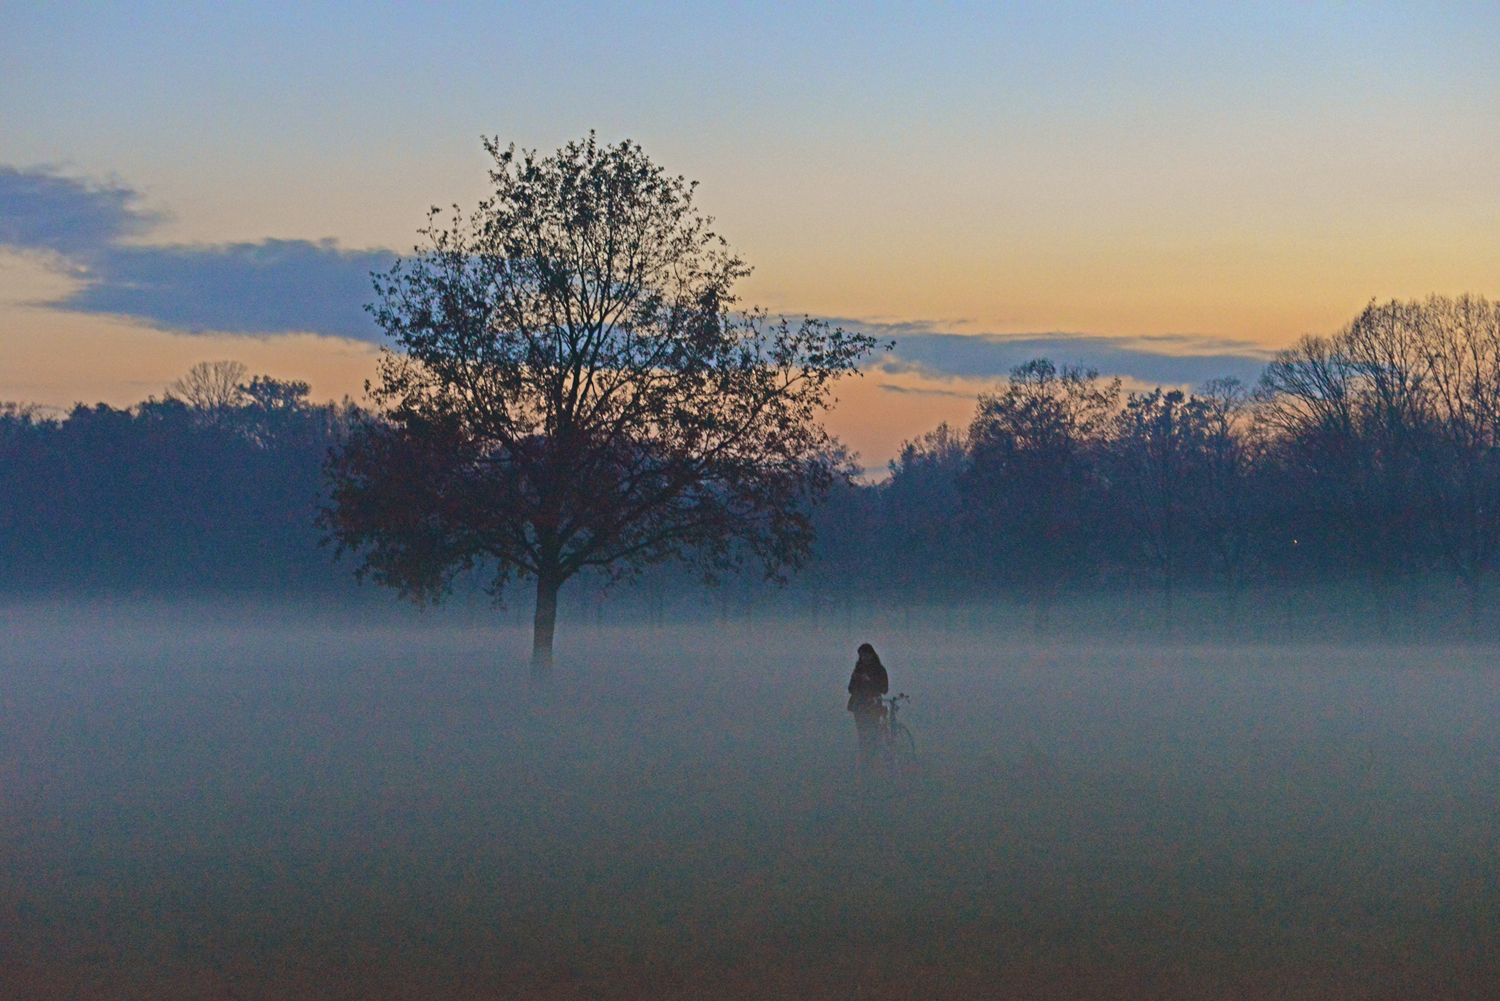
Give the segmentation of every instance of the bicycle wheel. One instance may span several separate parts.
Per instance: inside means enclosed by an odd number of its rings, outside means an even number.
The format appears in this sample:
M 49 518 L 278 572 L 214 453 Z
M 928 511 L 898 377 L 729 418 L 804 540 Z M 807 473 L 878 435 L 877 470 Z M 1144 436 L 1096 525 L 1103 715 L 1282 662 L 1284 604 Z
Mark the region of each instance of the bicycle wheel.
M 891 728 L 889 750 L 889 758 L 892 778 L 902 781 L 914 780 L 920 777 L 920 763 L 913 735 L 907 727 L 897 722 Z

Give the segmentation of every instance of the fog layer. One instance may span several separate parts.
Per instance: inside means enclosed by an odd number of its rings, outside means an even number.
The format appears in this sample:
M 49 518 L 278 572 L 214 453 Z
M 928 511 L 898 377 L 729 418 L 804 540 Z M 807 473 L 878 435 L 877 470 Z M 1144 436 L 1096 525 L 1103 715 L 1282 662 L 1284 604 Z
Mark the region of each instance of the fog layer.
M 0 669 L 0 995 L 17 998 L 756 997 L 1472 997 L 1499 974 L 1500 861 L 1494 808 L 1500 788 L 1500 681 L 1490 649 L 1041 646 L 984 635 L 795 625 L 573 629 L 562 635 L 554 680 L 536 687 L 525 679 L 525 631 L 200 616 L 191 620 L 56 610 L 8 613 Z M 877 645 L 918 748 L 917 766 L 894 779 L 860 773 L 843 691 L 857 642 Z

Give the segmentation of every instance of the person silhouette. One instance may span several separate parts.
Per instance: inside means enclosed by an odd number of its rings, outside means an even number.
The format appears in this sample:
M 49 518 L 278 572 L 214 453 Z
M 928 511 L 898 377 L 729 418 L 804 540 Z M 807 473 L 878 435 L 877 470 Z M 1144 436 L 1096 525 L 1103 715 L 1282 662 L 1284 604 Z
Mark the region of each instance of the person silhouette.
M 888 674 L 871 643 L 862 643 L 857 650 L 858 658 L 848 683 L 849 699 L 846 708 L 854 717 L 859 747 L 859 759 L 861 770 L 872 770 L 878 760 L 880 749 L 880 724 L 887 711 L 882 698 L 889 690 Z

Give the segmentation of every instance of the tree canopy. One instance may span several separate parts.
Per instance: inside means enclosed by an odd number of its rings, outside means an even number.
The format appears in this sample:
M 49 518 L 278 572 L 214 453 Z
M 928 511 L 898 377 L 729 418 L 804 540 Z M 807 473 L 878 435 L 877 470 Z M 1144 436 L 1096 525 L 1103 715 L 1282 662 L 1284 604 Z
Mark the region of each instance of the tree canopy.
M 535 579 L 534 664 L 550 664 L 558 588 L 589 567 L 615 574 L 673 558 L 693 561 L 709 576 L 752 559 L 772 578 L 806 558 L 813 537 L 809 509 L 838 475 L 837 449 L 818 419 L 835 383 L 876 346 L 873 338 L 808 319 L 796 324 L 739 308 L 734 285 L 750 271 L 693 204 L 695 185 L 667 174 L 630 141 L 600 146 L 592 135 L 544 157 L 486 140 L 494 193 L 466 219 L 457 208 L 446 227 L 430 216 L 425 245 L 379 280 L 373 314 L 397 347 L 384 355 L 372 393 L 383 414 L 356 431 L 329 465 L 330 501 L 323 521 L 340 548 L 359 552 L 360 572 L 422 601 L 440 598 L 456 574 L 482 564 L 493 566 L 496 595 L 513 575 Z

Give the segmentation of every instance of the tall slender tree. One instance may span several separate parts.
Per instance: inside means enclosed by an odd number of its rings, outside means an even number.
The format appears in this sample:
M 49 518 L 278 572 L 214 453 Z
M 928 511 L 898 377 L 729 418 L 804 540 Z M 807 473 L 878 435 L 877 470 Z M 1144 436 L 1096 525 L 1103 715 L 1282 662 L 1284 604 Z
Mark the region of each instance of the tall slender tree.
M 1257 517 L 1262 498 L 1255 496 L 1255 479 L 1263 446 L 1251 417 L 1250 392 L 1237 378 L 1221 378 L 1205 382 L 1197 397 L 1203 409 L 1202 476 L 1196 495 L 1194 515 L 1210 572 L 1218 577 L 1224 589 L 1227 617 L 1232 624 L 1236 620 L 1240 595 L 1252 574 L 1251 546 L 1258 528 Z
M 1098 449 L 1119 406 L 1120 379 L 1101 382 L 1097 372 L 1065 366 L 1060 371 L 1047 359 L 1037 359 L 1012 369 L 1004 390 L 982 396 L 968 432 L 969 463 L 959 482 L 960 491 L 990 540 L 996 576 L 1034 603 L 1038 629 L 1045 628 L 1051 606 L 1064 583 L 1086 575 L 1097 539 L 1099 504 Z
M 1179 391 L 1157 388 L 1147 393 L 1131 393 L 1117 418 L 1105 465 L 1115 503 L 1134 552 L 1130 554 L 1143 560 L 1162 589 L 1164 626 L 1172 628 L 1173 592 L 1194 527 L 1193 520 L 1204 475 L 1204 444 L 1207 437 L 1207 408 L 1202 402 Z

